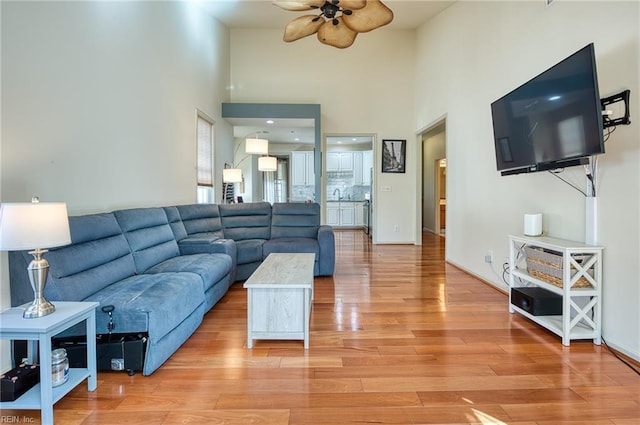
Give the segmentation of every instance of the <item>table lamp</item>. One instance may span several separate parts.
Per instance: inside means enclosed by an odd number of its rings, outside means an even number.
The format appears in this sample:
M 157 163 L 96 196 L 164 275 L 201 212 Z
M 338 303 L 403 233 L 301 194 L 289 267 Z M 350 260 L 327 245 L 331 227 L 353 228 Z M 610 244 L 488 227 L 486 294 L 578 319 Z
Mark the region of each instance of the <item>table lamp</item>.
M 28 253 L 34 256 L 27 269 L 31 285 L 34 292 L 34 300 L 31 305 L 27 307 L 23 314 L 23 318 L 36 318 L 48 315 L 55 311 L 55 306 L 44 298 L 44 291 L 48 273 L 49 265 L 43 254 L 47 252 L 47 248 L 62 246 L 71 243 L 66 203 L 40 203 L 38 198 L 33 198 L 31 203 L 0 203 L 0 250 L 9 251 L 32 250 Z

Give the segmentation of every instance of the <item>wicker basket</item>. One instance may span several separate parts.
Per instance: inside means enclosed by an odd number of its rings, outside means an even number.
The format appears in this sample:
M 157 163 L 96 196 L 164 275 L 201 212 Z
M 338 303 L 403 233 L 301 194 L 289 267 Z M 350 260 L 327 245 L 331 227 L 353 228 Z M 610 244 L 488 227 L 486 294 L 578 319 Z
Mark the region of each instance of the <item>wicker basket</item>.
M 561 253 L 556 252 L 533 246 L 524 246 L 526 257 L 527 272 L 532 276 L 561 288 L 563 285 L 563 257 Z M 585 277 L 581 277 L 571 286 L 574 288 L 592 288 L 591 283 Z

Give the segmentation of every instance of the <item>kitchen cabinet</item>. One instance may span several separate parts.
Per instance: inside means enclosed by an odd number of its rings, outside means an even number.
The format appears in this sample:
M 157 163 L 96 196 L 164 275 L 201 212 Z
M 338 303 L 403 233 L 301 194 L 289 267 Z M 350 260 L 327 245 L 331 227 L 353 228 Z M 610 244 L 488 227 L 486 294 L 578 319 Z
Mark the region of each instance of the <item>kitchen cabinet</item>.
M 326 224 L 334 227 L 340 225 L 340 208 L 338 202 L 332 202 L 327 204 Z
M 354 227 L 356 224 L 355 202 L 328 202 L 327 205 L 326 224 L 336 227 Z
M 293 151 L 291 154 L 291 184 L 295 186 L 297 185 L 308 186 L 315 185 L 314 160 L 314 151 Z
M 353 152 L 327 152 L 326 157 L 326 171 L 353 171 Z
M 355 210 L 354 203 L 348 202 L 350 203 L 344 203 L 340 202 L 340 226 L 346 227 L 350 227 L 355 226 Z
M 363 151 L 361 152 L 353 152 L 353 161 L 354 181 L 354 185 L 364 185 L 366 186 L 371 185 L 371 170 L 373 163 L 372 157 L 373 155 L 372 151 Z
M 362 202 L 357 202 L 355 203 L 354 203 L 355 225 L 356 227 L 364 226 L 364 203 Z

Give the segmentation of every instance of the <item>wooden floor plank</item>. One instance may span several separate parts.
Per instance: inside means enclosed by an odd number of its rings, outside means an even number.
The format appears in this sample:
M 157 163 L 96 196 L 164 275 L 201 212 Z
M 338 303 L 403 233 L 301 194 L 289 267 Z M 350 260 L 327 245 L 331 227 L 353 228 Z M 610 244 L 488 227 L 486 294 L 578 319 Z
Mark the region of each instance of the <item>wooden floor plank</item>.
M 570 347 L 563 346 L 559 338 L 522 317 L 508 313 L 506 294 L 444 262 L 445 238 L 425 233 L 422 246 L 398 245 L 373 246 L 362 231 L 336 231 L 336 275 L 315 279 L 314 304 L 312 309 L 310 348 L 305 350 L 301 341 L 255 341 L 254 349 L 246 349 L 246 291 L 236 282 L 220 302 L 204 318 L 200 327 L 169 360 L 150 377 L 116 372 L 99 372 L 97 391 L 88 393 L 85 385 L 78 386 L 54 406 L 55 424 L 69 425 L 108 424 L 164 425 L 185 424 L 331 425 L 393 424 L 564 425 L 636 425 L 640 423 L 640 377 L 603 347 L 588 341 L 572 341 Z M 39 411 L 2 410 L 2 418 L 19 418 L 25 423 L 40 424 Z

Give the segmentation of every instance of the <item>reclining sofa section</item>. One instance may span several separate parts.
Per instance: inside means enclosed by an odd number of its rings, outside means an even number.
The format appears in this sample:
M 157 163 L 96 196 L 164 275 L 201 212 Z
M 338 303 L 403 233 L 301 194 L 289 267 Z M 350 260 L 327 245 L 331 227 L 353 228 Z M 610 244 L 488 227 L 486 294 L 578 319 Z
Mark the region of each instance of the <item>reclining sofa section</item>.
M 319 225 L 319 206 L 315 204 L 247 204 L 225 205 L 205 204 L 121 210 L 108 213 L 69 217 L 72 244 L 51 250 L 45 256 L 51 265 L 44 296 L 51 301 L 97 301 L 102 306 L 113 305 L 114 333 L 144 333 L 148 335 L 143 374 L 150 375 L 172 355 L 198 327 L 204 316 L 224 295 L 233 281 L 246 279 L 270 252 L 312 252 L 316 254 L 315 275 L 332 275 L 335 263 L 334 235 L 331 227 Z M 12 306 L 17 306 L 32 301 L 33 295 L 25 269 L 33 257 L 25 251 L 9 253 L 9 263 Z M 109 316 L 98 309 L 96 316 L 97 334 L 108 334 Z

